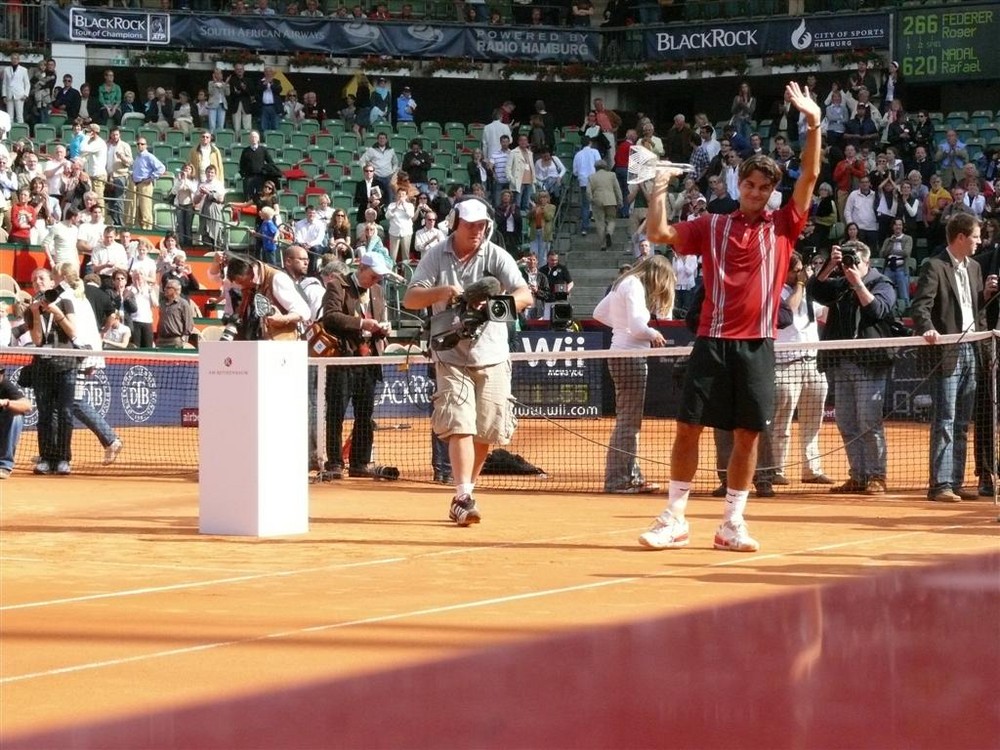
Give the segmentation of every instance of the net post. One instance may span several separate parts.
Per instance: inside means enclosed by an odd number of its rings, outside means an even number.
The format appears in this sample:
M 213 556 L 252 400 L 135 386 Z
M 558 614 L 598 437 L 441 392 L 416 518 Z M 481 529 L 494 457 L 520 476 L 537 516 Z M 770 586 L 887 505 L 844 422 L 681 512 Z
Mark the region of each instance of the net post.
M 200 447 L 199 498 L 199 529 L 200 533 L 260 537 L 308 533 L 308 396 L 301 384 L 307 381 L 306 343 L 302 341 L 204 341 L 199 354 L 199 439 Z

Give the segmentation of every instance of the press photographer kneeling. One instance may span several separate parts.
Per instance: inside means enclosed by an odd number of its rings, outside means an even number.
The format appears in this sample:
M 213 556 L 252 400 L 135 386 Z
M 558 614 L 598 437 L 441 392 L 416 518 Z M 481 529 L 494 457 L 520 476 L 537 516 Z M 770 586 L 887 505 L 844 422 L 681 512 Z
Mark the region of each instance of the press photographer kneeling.
M 462 527 L 480 522 L 481 516 L 473 497 L 474 488 L 492 443 L 509 444 L 516 425 L 511 403 L 511 369 L 507 324 L 501 321 L 507 312 L 518 313 L 533 304 L 532 295 L 512 256 L 502 247 L 489 241 L 493 228 L 492 209 L 481 199 L 473 197 L 458 202 L 453 211 L 450 236 L 426 250 L 415 271 L 402 304 L 410 310 L 433 309 L 431 357 L 437 362 L 432 430 L 447 442 L 456 486 L 448 517 Z M 504 294 L 512 295 L 514 310 L 509 310 L 510 302 L 496 298 Z M 487 276 L 494 280 L 480 284 Z

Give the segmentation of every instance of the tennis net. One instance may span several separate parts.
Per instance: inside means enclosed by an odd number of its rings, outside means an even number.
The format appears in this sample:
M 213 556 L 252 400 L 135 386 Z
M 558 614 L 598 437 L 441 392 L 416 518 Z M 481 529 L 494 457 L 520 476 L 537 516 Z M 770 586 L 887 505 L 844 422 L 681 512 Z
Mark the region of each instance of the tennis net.
M 971 346 L 979 380 L 968 441 L 966 481 L 974 486 L 976 470 L 997 471 L 997 331 L 946 337 L 943 344 L 931 347 L 918 337 L 776 346 L 777 409 L 770 433 L 761 445 L 757 479 L 789 485 L 789 489 L 821 489 L 805 481 L 824 474 L 839 484 L 849 479 L 849 455 L 885 449 L 885 482 L 890 492 L 927 488 L 935 373 L 943 358 Z M 601 333 L 551 333 L 521 338 L 521 351 L 512 353 L 514 409 L 519 421 L 512 444 L 493 450 L 477 486 L 526 492 L 599 492 L 614 489 L 623 464 L 634 479 L 663 484 L 669 477 L 669 462 L 690 348 L 684 345 L 638 352 L 588 348 Z M 98 360 L 102 367 L 81 367 L 74 385 L 76 401 L 89 403 L 91 416 L 77 408 L 72 443 L 73 472 L 196 477 L 198 465 L 198 354 L 149 351 L 61 352 L 85 365 Z M 402 481 L 431 482 L 434 477 L 430 416 L 434 385 L 424 356 L 309 360 L 317 410 L 325 415 L 324 383 L 332 369 L 378 361 L 384 374 L 375 396 L 373 464 L 397 467 Z M 727 444 L 725 433 L 706 430 L 701 439 L 699 469 L 693 488 L 708 491 L 722 482 Z M 18 471 L 29 471 L 39 450 L 35 432 L 38 420 L 36 389 L 25 389 L 32 402 L 15 462 Z M 1 349 L 0 363 L 14 382 L 37 349 Z M 100 415 L 124 446 L 112 464 L 106 466 L 108 433 L 93 424 L 93 413 Z M 326 419 L 314 420 L 312 444 L 320 454 L 325 445 Z M 859 420 L 845 445 L 843 413 L 850 411 Z M 630 443 L 628 417 L 635 412 L 640 401 L 637 442 Z M 342 434 L 350 436 L 353 418 L 349 408 Z M 632 378 L 645 370 L 645 388 Z M 855 379 L 843 389 L 848 373 Z

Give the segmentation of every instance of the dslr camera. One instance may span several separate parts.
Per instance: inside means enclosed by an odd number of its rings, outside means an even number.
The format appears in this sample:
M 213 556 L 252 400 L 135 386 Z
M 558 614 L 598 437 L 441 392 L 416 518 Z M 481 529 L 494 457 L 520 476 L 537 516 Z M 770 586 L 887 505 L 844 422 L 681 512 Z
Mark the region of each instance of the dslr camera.
M 516 321 L 516 305 L 512 296 L 500 294 L 500 284 L 495 278 L 487 277 L 470 285 L 455 303 L 430 319 L 430 345 L 433 350 L 439 351 L 452 349 L 463 340 L 477 340 L 488 322 L 510 323 Z
M 841 266 L 844 268 L 856 268 L 859 261 L 859 257 L 856 251 L 852 248 L 841 248 Z
M 224 326 L 223 331 L 219 338 L 220 341 L 234 341 L 239 332 L 238 317 L 234 314 L 225 316 L 222 319 Z

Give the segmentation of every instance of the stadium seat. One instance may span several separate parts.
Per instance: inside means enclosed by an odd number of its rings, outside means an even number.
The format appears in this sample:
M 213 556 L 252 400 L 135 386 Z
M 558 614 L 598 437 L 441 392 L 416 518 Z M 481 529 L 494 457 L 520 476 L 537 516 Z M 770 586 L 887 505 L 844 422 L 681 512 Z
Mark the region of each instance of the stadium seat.
M 309 185 L 310 181 L 309 179 L 301 178 L 293 178 L 287 180 L 287 189 L 292 192 L 300 196 L 304 194 Z
M 420 135 L 418 127 L 415 122 L 402 122 L 397 124 L 397 128 L 396 129 L 397 135 L 410 140 Z
M 345 132 L 346 128 L 343 120 L 339 119 L 329 119 L 323 122 L 322 130 L 325 130 L 327 133 L 336 137 Z
M 340 180 L 339 185 L 339 192 L 346 193 L 350 196 L 352 200 L 356 187 L 360 180 L 348 177 Z
M 151 148 L 156 143 L 160 141 L 160 131 L 155 128 L 142 126 L 139 130 L 137 136 L 145 138 Z
M 290 135 L 288 139 L 289 145 L 305 150 L 311 147 L 312 143 L 311 137 L 308 133 L 296 132 Z
M 154 223 L 154 227 L 159 230 L 166 231 L 175 231 L 174 211 L 173 206 L 165 203 L 155 203 L 153 207 Z
M 993 113 L 989 110 L 977 110 L 972 112 L 969 123 L 977 127 L 993 122 Z
M 358 134 L 352 132 L 350 133 L 342 133 L 338 139 L 338 147 L 349 149 L 353 152 L 357 153 L 360 150 L 361 140 Z
M 966 125 L 963 126 L 953 127 L 960 141 L 967 142 L 971 139 L 976 137 L 976 130 L 970 126 Z
M 288 139 L 296 130 L 296 125 L 294 122 L 287 120 L 282 120 L 279 124 L 279 128 L 277 132 L 279 132 Z M 274 131 L 268 132 L 268 138 L 270 138 Z
M 56 127 L 50 124 L 36 124 L 34 128 L 35 134 L 35 141 L 39 143 L 48 143 L 56 140 L 58 131 L 57 131 Z
M 382 133 L 386 134 L 387 137 L 391 138 L 394 134 L 392 126 L 388 121 L 382 121 L 372 127 L 369 132 L 374 137 Z
M 985 148 L 985 143 L 982 138 L 974 137 L 966 139 L 965 140 L 966 147 L 970 160 L 976 161 L 984 152 Z
M 154 184 L 153 193 L 153 201 L 163 201 L 173 187 L 174 180 L 172 175 L 166 174 L 166 175 L 159 177 Z
M 61 129 L 63 125 L 67 123 L 67 117 L 65 114 L 61 114 L 51 113 L 49 116 L 49 124 L 58 129 L 57 130 Z M 144 121 L 144 114 L 143 119 Z
M 430 121 L 422 123 L 421 129 L 421 133 L 424 138 L 431 142 L 424 145 L 425 149 L 436 146 L 437 142 L 443 137 L 443 129 L 441 123 Z
M 448 137 L 457 141 L 460 141 L 464 139 L 467 133 L 467 128 L 464 123 L 452 122 L 444 123 L 444 134 Z
M 230 129 L 219 129 L 214 132 L 215 143 L 220 150 L 226 150 L 231 148 L 235 141 L 235 132 Z
M 288 145 L 290 146 L 284 146 L 281 150 L 281 157 L 282 161 L 291 164 L 297 163 L 303 159 L 305 155 L 304 149 L 300 148 Z
M 287 142 L 286 135 L 280 131 L 269 131 L 262 135 L 262 141 L 267 148 L 276 151 L 281 150 Z
M 468 126 L 468 136 L 477 140 L 481 141 L 482 137 L 482 133 L 484 129 L 484 125 L 480 123 L 473 123 Z
M 337 142 L 335 136 L 331 134 L 317 133 L 314 137 L 314 148 L 318 149 L 322 149 L 329 154 L 336 146 Z
M 313 186 L 321 190 L 328 195 L 332 195 L 337 189 L 338 185 L 338 181 L 331 177 L 318 177 L 313 180 Z
M 230 251 L 250 251 L 253 230 L 249 227 L 234 225 L 227 225 L 226 238 L 226 249 Z
M 25 139 L 31 140 L 31 134 L 30 125 L 23 123 L 12 123 L 8 135 L 9 142 L 14 142 L 18 140 Z
M 304 120 L 299 123 L 299 132 L 307 135 L 311 137 L 320 131 L 320 124 L 315 120 Z
M 163 143 L 156 143 L 149 149 L 160 161 L 165 162 L 174 159 L 177 155 L 174 147 L 169 144 Z
M 165 143 L 177 148 L 188 145 L 189 143 L 186 134 L 179 130 L 170 130 L 166 132 L 164 139 Z
M 304 161 L 297 162 L 296 167 L 305 173 L 311 180 L 323 173 L 324 165 L 316 162 L 302 160 Z
M 341 147 L 337 147 L 330 152 L 329 157 L 334 159 L 339 163 L 349 165 L 356 162 L 358 158 L 358 154 L 356 153 L 356 149 L 352 149 Z
M 290 214 L 295 209 L 300 205 L 300 194 L 293 191 L 281 191 L 278 196 L 279 206 L 282 211 Z M 304 188 L 302 192 L 304 193 Z
M 988 125 L 980 126 L 977 132 L 977 137 L 986 142 L 991 140 L 1000 136 L 1000 124 L 986 124 Z
M 969 115 L 967 111 L 953 111 L 948 113 L 945 119 L 945 123 L 949 128 L 954 128 L 968 124 L 969 120 Z
M 402 161 L 402 155 L 409 151 L 409 140 L 404 136 L 393 135 L 390 139 L 389 144 L 392 149 L 395 151 Z
M 440 185 L 448 182 L 449 168 L 444 166 L 436 165 L 428 169 L 428 180 L 433 179 L 437 179 Z

